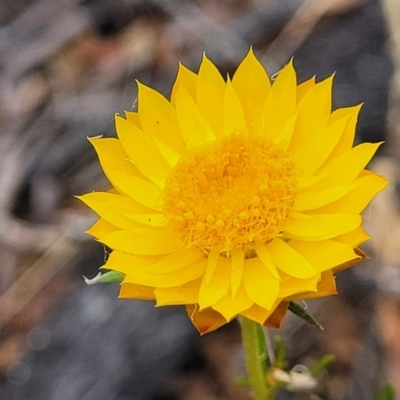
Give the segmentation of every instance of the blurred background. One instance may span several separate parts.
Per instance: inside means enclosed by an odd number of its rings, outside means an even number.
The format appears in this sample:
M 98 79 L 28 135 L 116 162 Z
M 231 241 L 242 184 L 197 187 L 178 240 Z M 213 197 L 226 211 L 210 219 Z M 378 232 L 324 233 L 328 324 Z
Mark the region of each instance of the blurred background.
M 224 74 L 232 73 L 251 45 L 270 73 L 278 71 L 293 55 L 300 82 L 316 74 L 319 81 L 335 72 L 334 108 L 364 103 L 358 127 L 357 141 L 387 141 L 371 168 L 389 177 L 391 185 L 364 214 L 367 230 L 375 238 L 364 247 L 372 259 L 338 275 L 339 296 L 307 303 L 309 309 L 326 328 L 322 333 L 291 316 L 278 333 L 287 341 L 291 367 L 299 363 L 310 365 L 325 353 L 335 354 L 335 361 L 319 378 L 320 386 L 313 392 L 324 400 L 375 400 L 382 385 L 391 381 L 400 397 L 400 118 L 400 2 L 391 0 L 0 0 L 0 400 L 247 400 L 247 391 L 231 384 L 236 377 L 245 375 L 237 322 L 200 338 L 180 307 L 155 309 L 150 302 L 117 300 L 118 285 L 85 286 L 82 276 L 94 277 L 105 256 L 105 249 L 83 233 L 97 218 L 72 196 L 90 191 L 109 188 L 86 137 L 99 135 L 114 136 L 113 115 L 135 107 L 137 92 L 135 78 L 168 96 L 180 61 L 196 71 L 204 50 Z M 281 393 L 278 399 L 311 399 L 310 394 Z

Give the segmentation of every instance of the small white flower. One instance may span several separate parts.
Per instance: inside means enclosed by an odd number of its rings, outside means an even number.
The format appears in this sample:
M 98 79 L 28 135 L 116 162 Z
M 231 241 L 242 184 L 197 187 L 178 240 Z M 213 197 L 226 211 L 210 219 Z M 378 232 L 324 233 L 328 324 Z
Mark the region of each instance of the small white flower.
M 285 383 L 285 387 L 289 390 L 294 392 L 303 391 L 307 391 L 313 389 L 317 386 L 318 382 L 311 374 L 307 367 L 300 365 L 296 365 L 291 371 L 287 372 L 283 370 L 279 369 L 275 369 L 272 373 L 273 378 L 280 382 Z

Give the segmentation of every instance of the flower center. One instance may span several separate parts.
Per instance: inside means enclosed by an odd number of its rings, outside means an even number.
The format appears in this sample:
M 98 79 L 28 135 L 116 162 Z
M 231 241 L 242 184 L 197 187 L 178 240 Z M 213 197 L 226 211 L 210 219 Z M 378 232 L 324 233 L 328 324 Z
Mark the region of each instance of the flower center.
M 211 250 L 218 250 L 222 253 L 228 253 L 233 250 L 242 249 L 248 254 L 254 252 L 254 244 L 268 241 L 280 235 L 294 203 L 296 190 L 297 176 L 291 155 L 260 135 L 251 136 L 235 134 L 190 150 L 177 164 L 166 184 L 163 213 L 166 217 L 170 228 L 174 230 L 183 242 L 207 253 Z

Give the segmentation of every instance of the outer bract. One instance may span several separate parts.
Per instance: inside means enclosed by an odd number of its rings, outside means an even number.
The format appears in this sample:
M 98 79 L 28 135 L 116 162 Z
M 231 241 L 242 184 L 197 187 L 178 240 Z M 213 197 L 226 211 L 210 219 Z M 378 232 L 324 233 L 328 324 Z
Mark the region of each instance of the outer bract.
M 125 274 L 119 297 L 155 300 L 158 306 L 185 305 L 191 320 L 201 333 L 211 332 L 240 314 L 262 324 L 279 326 L 286 312 L 288 301 L 326 296 L 336 293 L 334 271 L 364 259 L 357 247 L 369 238 L 363 229 L 361 213 L 370 201 L 387 183 L 385 178 L 364 169 L 380 145 L 367 143 L 353 147 L 355 128 L 360 106 L 332 110 L 331 97 L 332 77 L 318 83 L 312 78 L 298 86 L 292 62 L 285 66 L 272 82 L 251 49 L 231 79 L 225 81 L 210 60 L 205 55 L 197 75 L 181 65 L 169 101 L 153 89 L 139 83 L 138 112 L 127 112 L 125 117 L 116 116 L 117 138 L 91 138 L 105 174 L 114 188 L 108 192 L 89 193 L 80 198 L 101 217 L 88 233 L 113 250 L 103 268 Z

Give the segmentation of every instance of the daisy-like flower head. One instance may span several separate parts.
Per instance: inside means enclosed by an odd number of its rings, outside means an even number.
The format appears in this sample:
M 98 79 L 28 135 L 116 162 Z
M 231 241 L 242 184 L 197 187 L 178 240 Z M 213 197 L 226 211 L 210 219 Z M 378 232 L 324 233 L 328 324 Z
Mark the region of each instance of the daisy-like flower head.
M 380 145 L 367 143 L 353 147 L 355 128 L 360 106 L 332 110 L 331 97 L 332 77 L 318 83 L 312 78 L 298 86 L 292 62 L 285 66 L 272 82 L 251 49 L 232 78 L 225 81 L 211 61 L 204 55 L 197 75 L 180 64 L 170 101 L 154 90 L 139 83 L 138 112 L 126 112 L 126 117 L 116 116 L 117 138 L 91 138 L 105 174 L 114 188 L 108 192 L 89 193 L 80 198 L 101 217 L 88 233 L 113 250 L 103 268 L 124 273 L 120 294 L 121 298 L 154 299 L 158 306 L 185 305 L 190 319 L 202 334 L 211 331 L 240 315 L 264 324 L 279 326 L 290 301 L 325 296 L 336 293 L 334 272 L 365 258 L 356 247 L 369 238 L 362 228 L 361 213 L 370 201 L 387 183 L 385 178 L 364 169 Z

